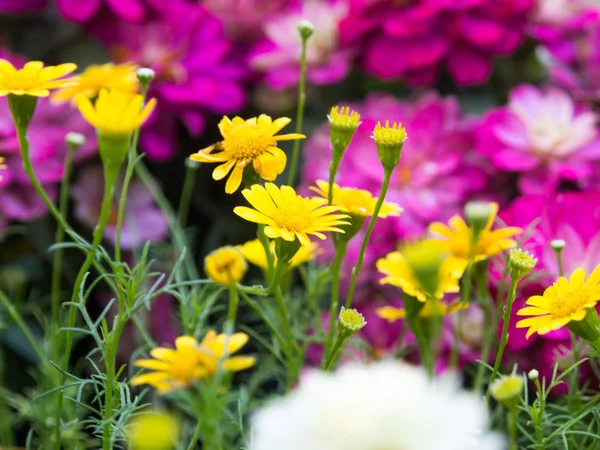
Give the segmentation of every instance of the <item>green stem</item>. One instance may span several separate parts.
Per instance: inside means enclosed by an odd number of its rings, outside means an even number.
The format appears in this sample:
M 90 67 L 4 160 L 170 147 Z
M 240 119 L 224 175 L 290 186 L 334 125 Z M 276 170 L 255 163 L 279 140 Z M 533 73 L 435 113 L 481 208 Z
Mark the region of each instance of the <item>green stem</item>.
M 341 265 L 348 248 L 348 241 L 342 240 L 338 240 L 336 243 L 336 252 L 334 261 L 331 268 L 332 278 L 331 298 L 330 302 L 329 323 L 329 329 L 328 338 L 326 344 L 324 357 L 328 354 L 334 341 L 335 331 L 335 322 L 339 307 L 339 284 L 341 272 Z
M 235 327 L 235 324 L 239 300 L 237 289 L 236 285 L 230 285 L 229 288 L 229 306 L 227 318 L 227 323 L 226 327 L 227 333 L 232 333 Z
M 413 319 L 407 317 L 406 320 L 409 326 L 415 337 L 421 358 L 422 363 L 427 372 L 432 379 L 434 375 L 434 362 L 432 358 L 431 349 L 428 341 L 423 332 L 422 328 L 418 322 L 419 318 L 418 316 Z
M 339 165 L 341 161 L 341 157 L 338 157 L 335 151 L 333 153 L 333 158 L 330 164 L 329 171 L 329 177 L 328 200 L 328 204 L 331 205 L 333 198 L 333 188 L 335 181 L 335 179 Z
M 511 313 L 516 294 L 516 288 L 519 281 L 515 278 L 511 278 L 511 282 L 507 302 L 504 313 L 502 334 L 500 343 L 492 373 L 486 395 L 486 401 L 488 400 L 490 393 L 490 388 L 498 374 L 503 355 L 508 339 L 508 329 L 510 321 Z
M 121 260 L 121 234 L 123 225 L 129 186 L 134 171 L 135 161 L 137 157 L 137 148 L 139 139 L 140 129 L 139 126 L 134 132 L 130 148 L 129 148 L 127 165 L 120 196 L 118 213 L 117 218 L 115 245 L 115 260 L 120 263 Z M 147 84 L 141 82 L 141 95 L 145 102 L 147 91 Z
M 508 415 L 508 420 L 509 442 L 509 450 L 518 450 L 517 441 L 517 420 L 518 408 L 515 406 L 509 408 Z
M 307 51 L 307 45 L 308 37 L 302 36 L 301 41 L 300 75 L 299 86 L 299 94 L 296 119 L 296 133 L 301 133 L 303 124 L 306 95 L 306 91 Z M 293 186 L 298 163 L 300 147 L 300 140 L 296 139 L 294 142 L 291 162 L 289 171 L 287 184 Z
M 266 271 L 267 279 L 264 281 L 271 280 L 273 276 L 274 266 L 274 258 L 270 248 L 270 243 L 268 238 L 264 232 L 265 225 L 259 223 L 258 228 L 258 238 L 264 249 L 266 255 L 267 265 L 267 269 Z
M 289 316 L 286 309 L 285 302 L 281 289 L 278 286 L 274 291 L 279 319 L 284 330 L 285 341 L 285 347 L 282 349 L 286 357 L 287 362 L 286 373 L 287 375 L 286 390 L 291 389 L 292 384 L 296 377 L 294 372 L 290 366 L 293 364 L 295 366 L 293 349 L 298 346 L 294 340 Z
M 483 339 L 480 359 L 483 363 L 487 363 L 489 359 L 490 351 L 493 341 L 494 333 L 495 329 L 492 314 L 492 306 L 487 277 L 487 264 L 477 267 L 475 272 L 479 291 L 479 299 L 484 315 Z M 480 392 L 482 387 L 485 367 L 483 364 L 479 364 L 477 370 L 474 385 L 475 392 Z
M 364 262 L 364 256 L 368 242 L 378 215 L 384 201 L 389 185 L 390 179 L 392 174 L 392 170 L 385 169 L 384 178 L 380 194 L 377 201 L 373 214 L 371 218 L 364 236 L 357 262 L 352 271 L 352 275 L 351 282 L 346 300 L 346 309 L 350 308 L 352 303 L 353 298 L 356 287 L 358 276 Z
M 324 371 L 329 371 L 337 359 L 346 342 L 348 337 L 338 334 L 338 335 L 332 348 L 327 359 L 323 361 L 322 367 Z
M 545 393 L 540 385 L 539 378 L 536 378 L 535 381 L 537 392 L 539 407 L 534 423 L 538 448 L 540 450 L 545 450 L 546 447 L 544 441 L 542 429 L 542 425 L 543 421 L 545 406 Z
M 61 294 L 62 268 L 64 252 L 62 248 L 56 248 L 53 259 L 52 278 L 51 307 L 51 315 L 53 327 L 59 327 L 60 298 Z M 64 165 L 64 171 L 60 189 L 59 210 L 62 217 L 66 217 L 68 205 L 69 191 L 69 182 L 71 174 L 74 155 L 77 147 L 68 143 L 68 150 Z M 55 244 L 61 244 L 64 240 L 65 234 L 65 230 L 62 226 L 58 226 L 55 235 Z M 54 330 L 55 336 L 59 334 Z
M 197 171 L 200 164 L 190 160 L 186 160 L 186 171 L 179 204 L 178 215 L 178 220 L 181 227 L 185 229 L 187 226 L 192 196 L 195 184 Z
M 193 434 L 187 447 L 187 450 L 194 450 L 197 446 L 198 440 L 200 436 L 202 429 L 202 421 L 198 419 L 197 424 L 194 430 Z

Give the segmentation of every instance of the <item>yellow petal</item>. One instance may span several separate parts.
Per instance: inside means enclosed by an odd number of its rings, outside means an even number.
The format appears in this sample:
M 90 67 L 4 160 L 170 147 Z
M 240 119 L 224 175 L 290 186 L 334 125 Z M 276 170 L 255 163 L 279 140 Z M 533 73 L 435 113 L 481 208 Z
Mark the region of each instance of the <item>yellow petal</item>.
M 223 369 L 234 372 L 241 371 L 249 368 L 255 365 L 256 361 L 256 358 L 248 356 L 238 356 L 231 358 L 227 359 L 223 364 Z
M 233 170 L 227 180 L 225 188 L 225 192 L 228 194 L 233 194 L 239 187 L 241 185 L 244 168 L 238 164 Z
M 181 337 L 176 338 L 175 343 L 177 349 L 194 348 L 198 346 L 198 343 L 193 337 L 189 336 L 179 336 Z
M 273 220 L 267 216 L 253 209 L 247 207 L 239 206 L 234 208 L 233 212 L 237 215 L 250 222 L 262 224 L 274 224 Z
M 216 180 L 220 180 L 226 177 L 229 172 L 230 172 L 231 168 L 235 165 L 237 161 L 233 159 L 232 159 L 220 165 L 215 168 L 212 174 L 213 179 Z
M 82 115 L 91 125 L 96 126 L 97 120 L 96 112 L 95 111 L 90 100 L 86 97 L 80 94 L 75 97 L 75 102 L 79 110 Z

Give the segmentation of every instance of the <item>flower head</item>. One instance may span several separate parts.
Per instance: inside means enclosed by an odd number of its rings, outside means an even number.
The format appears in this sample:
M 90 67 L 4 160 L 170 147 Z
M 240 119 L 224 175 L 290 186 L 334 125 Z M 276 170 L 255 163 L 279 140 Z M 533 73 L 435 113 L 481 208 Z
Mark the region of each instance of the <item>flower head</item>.
M 258 239 L 253 240 L 237 246 L 248 262 L 257 266 L 266 271 L 268 265 L 266 253 L 262 244 Z M 310 246 L 301 246 L 291 260 L 289 268 L 293 268 L 303 264 L 315 258 L 320 251 L 318 244 L 312 242 Z M 269 245 L 270 251 L 273 257 L 273 261 L 275 268 L 277 265 L 277 256 L 275 252 L 275 241 L 270 241 Z
M 534 268 L 537 263 L 537 258 L 535 258 L 529 253 L 520 249 L 511 249 L 509 256 L 508 265 L 510 274 L 513 279 L 520 280 L 524 277 Z
M 456 300 L 450 303 L 445 303 L 437 300 L 427 300 L 419 312 L 419 316 L 423 318 L 436 317 L 449 315 L 461 310 L 467 309 L 470 305 L 468 302 L 461 302 L 460 300 Z M 385 306 L 376 309 L 376 314 L 390 323 L 406 318 L 406 310 L 403 308 L 398 308 L 391 306 Z
M 377 199 L 369 191 L 361 189 L 353 188 L 341 187 L 334 183 L 333 188 L 332 205 L 339 207 L 339 211 L 355 216 L 370 217 L 374 212 Z M 378 215 L 379 218 L 386 218 L 390 216 L 399 216 L 402 211 L 401 207 L 394 203 L 388 202 L 384 202 L 382 205 Z M 327 200 L 329 193 L 329 187 L 328 182 L 321 180 L 316 180 L 317 187 L 311 187 L 309 188 Z
M 522 393 L 524 384 L 523 377 L 515 374 L 501 377 L 493 382 L 490 388 L 490 393 L 494 399 L 508 406 L 515 405 L 518 401 Z
M 356 130 L 361 123 L 360 116 L 356 111 L 352 110 L 348 107 L 342 107 L 334 106 L 327 117 L 330 125 L 330 141 L 335 152 L 342 153 L 346 150 L 352 139 Z
M 520 316 L 532 316 L 517 323 L 516 328 L 528 328 L 526 337 L 529 338 L 534 332 L 543 335 L 551 331 L 559 329 L 572 322 L 579 322 L 585 319 L 588 311 L 595 312 L 594 308 L 600 299 L 600 266 L 597 266 L 586 281 L 586 272 L 581 268 L 574 271 L 569 278 L 561 277 L 551 286 L 546 289 L 542 296 L 536 295 L 529 298 L 526 302 L 528 306 L 521 309 L 516 314 Z
M 339 316 L 338 321 L 338 326 L 341 333 L 349 336 L 361 330 L 367 323 L 363 315 L 355 309 L 347 309 L 342 306 Z
M 205 271 L 211 280 L 218 284 L 227 285 L 234 285 L 242 280 L 247 270 L 247 264 L 243 254 L 238 248 L 231 246 L 226 246 L 215 250 L 205 257 Z
M 89 98 L 81 94 L 76 95 L 75 101 L 81 113 L 86 120 L 99 131 L 108 135 L 128 135 L 141 126 L 151 114 L 156 105 L 156 99 L 151 99 L 142 109 L 143 99 L 141 95 L 131 95 L 120 91 L 114 90 L 108 91 L 102 88 L 94 106 Z
M 58 104 L 74 100 L 77 95 L 80 94 L 90 99 L 96 98 L 102 89 L 118 91 L 132 95 L 138 91 L 138 83 L 136 75 L 136 65 L 132 63 L 116 64 L 109 63 L 102 65 L 89 65 L 77 79 L 77 83 L 59 90 L 54 93 L 52 97 L 52 102 Z
M 418 300 L 423 302 L 427 301 L 430 295 L 438 299 L 442 299 L 445 293 L 455 293 L 459 292 L 459 286 L 458 281 L 462 273 L 462 269 L 453 258 L 446 258 L 435 263 L 438 268 L 437 277 L 437 288 L 430 294 L 427 291 L 416 276 L 403 254 L 399 251 L 393 251 L 377 261 L 377 270 L 386 276 L 379 282 L 382 284 L 390 284 L 398 287 L 407 295 L 414 297 Z
M 177 443 L 179 436 L 179 422 L 172 416 L 164 413 L 154 412 L 149 412 L 138 415 L 129 423 L 128 432 L 128 442 L 131 450 L 172 450 Z
M 322 198 L 305 198 L 298 195 L 292 187 L 288 186 L 279 187 L 272 183 L 266 183 L 264 187 L 259 185 L 254 185 L 249 189 L 243 189 L 242 194 L 255 209 L 244 207 L 235 207 L 233 212 L 248 221 L 266 225 L 265 230 L 266 236 L 272 239 L 280 238 L 291 243 L 297 239 L 304 247 L 312 244 L 307 234 L 312 234 L 323 240 L 327 237 L 322 233 L 326 231 L 344 232 L 336 226 L 349 224 L 344 220 L 347 215 L 335 214 L 340 208 L 333 206 L 326 206 L 326 200 Z
M 295 133 L 283 135 L 276 134 L 292 120 L 284 117 L 274 120 L 268 116 L 264 114 L 247 120 L 235 116 L 232 121 L 227 117 L 223 118 L 219 124 L 219 128 L 224 140 L 189 157 L 197 162 L 221 163 L 213 172 L 214 180 L 220 180 L 230 174 L 226 184 L 225 191 L 230 194 L 236 191 L 241 184 L 244 168 L 252 163 L 256 172 L 265 180 L 274 181 L 278 175 L 282 173 L 287 161 L 285 153 L 277 147 L 277 141 L 300 139 L 305 139 L 304 135 Z M 219 149 L 217 153 L 212 152 Z
M 443 375 L 431 380 L 422 369 L 395 361 L 389 360 L 367 365 L 347 364 L 334 373 L 318 372 L 307 374 L 300 387 L 281 400 L 273 402 L 259 410 L 252 420 L 253 436 L 249 450 L 304 450 L 308 449 L 347 450 L 371 449 L 452 450 L 497 450 L 505 448 L 501 439 L 490 433 L 484 432 L 488 426 L 488 413 L 482 399 L 475 394 L 461 390 L 456 377 Z
M 449 221 L 448 226 L 439 222 L 432 223 L 429 228 L 429 231 L 440 236 L 440 244 L 450 255 L 456 259 L 466 267 L 468 262 L 473 240 L 473 231 L 459 215 L 454 215 Z M 509 249 L 516 247 L 517 243 L 511 238 L 516 235 L 522 232 L 522 228 L 512 227 L 508 227 L 497 229 L 492 231 L 492 227 L 495 221 L 498 210 L 498 204 L 490 203 L 491 210 L 487 223 L 480 232 L 476 242 L 476 247 L 474 251 L 474 262 L 482 261 Z
M 50 90 L 66 87 L 75 84 L 76 78 L 61 78 L 74 71 L 77 67 L 75 64 L 67 63 L 56 66 L 50 66 L 44 67 L 44 63 L 37 61 L 31 61 L 26 63 L 22 69 L 17 69 L 8 61 L 4 59 L 0 59 L 0 96 L 5 96 L 9 94 L 16 95 L 26 95 L 36 97 L 45 97 L 49 96 Z
M 388 120 L 383 127 L 379 121 L 373 131 L 373 138 L 376 144 L 379 157 L 384 168 L 390 170 L 396 167 L 401 157 L 403 145 L 407 138 L 406 130 L 401 123 L 394 122 L 391 127 Z
M 189 387 L 194 382 L 215 374 L 221 363 L 224 370 L 231 371 L 237 371 L 244 370 L 254 365 L 255 361 L 254 357 L 238 356 L 224 359 L 225 356 L 237 352 L 248 340 L 248 336 L 243 333 L 235 333 L 229 336 L 223 334 L 217 335 L 214 330 L 210 330 L 200 344 L 193 337 L 187 336 L 178 337 L 175 343 L 177 348 L 173 349 L 158 347 L 150 351 L 150 355 L 155 359 L 136 360 L 134 366 L 154 370 L 151 372 L 136 376 L 130 381 L 133 386 L 148 384 L 156 388 L 161 395 L 176 389 Z

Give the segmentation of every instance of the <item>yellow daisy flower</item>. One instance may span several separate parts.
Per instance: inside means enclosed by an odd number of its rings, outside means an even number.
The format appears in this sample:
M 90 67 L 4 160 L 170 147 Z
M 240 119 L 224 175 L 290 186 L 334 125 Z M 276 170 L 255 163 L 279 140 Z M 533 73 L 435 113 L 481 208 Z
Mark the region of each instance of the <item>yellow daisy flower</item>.
M 437 300 L 430 300 L 425 303 L 423 307 L 419 312 L 420 317 L 426 318 L 440 316 L 445 316 L 468 308 L 470 303 L 456 300 L 448 304 Z M 376 308 L 376 314 L 390 323 L 395 322 L 406 317 L 406 310 L 403 308 L 397 308 L 390 306 Z
M 342 187 L 334 183 L 333 188 L 332 205 L 340 207 L 340 211 L 348 213 L 353 215 L 366 217 L 371 216 L 374 212 L 377 199 L 369 191 L 361 189 Z M 378 215 L 379 218 L 386 218 L 390 216 L 399 216 L 403 209 L 398 205 L 391 202 L 384 202 L 382 205 Z M 317 187 L 311 186 L 309 189 L 328 200 L 329 190 L 329 185 L 327 181 L 321 180 L 316 180 Z
M 16 69 L 8 60 L 0 59 L 0 96 L 5 96 L 9 94 L 18 95 L 27 95 L 37 97 L 48 97 L 50 90 L 66 87 L 76 83 L 77 78 L 69 78 L 59 79 L 75 71 L 77 67 L 74 63 L 67 63 L 56 66 L 50 66 L 44 67 L 44 63 L 37 61 L 33 61 L 26 63 L 22 69 Z
M 180 430 L 180 423 L 176 418 L 168 414 L 157 411 L 150 411 L 139 415 L 136 415 L 128 425 L 127 436 L 130 450 L 166 450 L 174 448 L 179 440 Z
M 336 226 L 349 224 L 343 220 L 348 215 L 336 214 L 340 207 L 326 205 L 327 200 L 322 198 L 305 198 L 296 194 L 295 190 L 289 186 L 279 187 L 272 183 L 266 183 L 264 187 L 259 185 L 254 185 L 249 189 L 245 189 L 241 192 L 247 200 L 255 209 L 239 206 L 234 209 L 234 213 L 248 221 L 266 225 L 264 231 L 266 236 L 272 239 L 281 238 L 286 241 L 292 242 L 298 239 L 303 246 L 309 246 L 312 244 L 307 234 L 312 234 L 323 240 L 327 237 L 321 232 L 330 231 L 345 232 Z
M 231 246 L 225 246 L 215 250 L 205 257 L 204 263 L 205 271 L 209 278 L 216 283 L 227 286 L 234 285 L 243 279 L 247 270 L 247 263 L 243 254 L 238 248 Z
M 142 125 L 150 115 L 156 106 L 156 99 L 151 99 L 142 109 L 143 97 L 140 95 L 133 95 L 119 91 L 102 89 L 94 106 L 89 98 L 82 94 L 78 94 L 74 99 L 83 117 L 93 126 L 98 130 L 109 135 L 127 135 L 131 133 Z
M 586 275 L 584 270 L 580 268 L 574 271 L 568 280 L 564 277 L 560 277 L 554 284 L 546 289 L 542 296 L 536 295 L 529 298 L 526 302 L 528 306 L 521 309 L 516 313 L 520 316 L 534 316 L 521 320 L 516 324 L 516 328 L 529 328 L 526 335 L 528 339 L 534 332 L 543 335 L 551 331 L 559 329 L 573 321 L 582 321 L 586 316 L 589 309 L 594 308 L 600 299 L 600 264 L 594 270 L 586 281 Z
M 224 140 L 190 156 L 191 160 L 207 163 L 222 163 L 213 170 L 213 179 L 220 180 L 224 178 L 229 174 L 225 189 L 226 193 L 230 194 L 236 191 L 240 186 L 244 169 L 248 164 L 252 163 L 256 172 L 265 180 L 274 181 L 278 175 L 282 173 L 286 165 L 287 159 L 285 153 L 277 147 L 277 141 L 304 139 L 304 135 L 295 133 L 283 135 L 276 134 L 292 121 L 285 117 L 274 120 L 269 116 L 263 114 L 247 120 L 235 116 L 232 120 L 225 116 L 218 125 Z M 219 149 L 217 153 L 212 152 Z
M 523 229 L 516 227 L 507 227 L 494 230 L 491 229 L 495 221 L 498 210 L 498 203 L 490 203 L 490 214 L 486 224 L 479 234 L 474 256 L 474 262 L 482 261 L 509 249 L 517 247 L 517 243 L 511 238 L 518 234 L 522 233 Z M 429 227 L 430 232 L 440 236 L 440 241 L 441 247 L 460 262 L 465 268 L 468 263 L 469 255 L 471 249 L 472 235 L 472 231 L 461 216 L 455 215 L 449 221 L 448 226 L 440 222 L 434 222 Z
M 165 394 L 175 389 L 188 387 L 194 382 L 215 374 L 221 361 L 224 371 L 239 371 L 252 367 L 255 363 L 255 358 L 246 356 L 238 356 L 222 360 L 225 355 L 225 347 L 228 355 L 234 353 L 246 344 L 248 337 L 245 333 L 235 333 L 229 336 L 223 334 L 217 335 L 214 330 L 210 330 L 200 344 L 192 337 L 188 336 L 178 337 L 175 342 L 176 348 L 172 349 L 160 347 L 151 350 L 150 354 L 155 359 L 144 359 L 133 362 L 136 367 L 150 369 L 155 371 L 136 376 L 130 381 L 133 386 L 148 384 L 156 388 L 160 394 Z
M 116 64 L 108 63 L 103 65 L 91 65 L 87 67 L 79 77 L 77 84 L 63 88 L 55 92 L 52 97 L 52 102 L 56 104 L 61 104 L 73 100 L 79 94 L 83 95 L 89 99 L 93 99 L 97 97 L 101 89 L 113 90 L 123 92 L 132 95 L 138 91 L 139 85 L 136 74 L 136 65 L 132 63 Z
M 386 275 L 380 282 L 382 284 L 390 284 L 398 287 L 407 295 L 414 297 L 418 300 L 424 302 L 428 300 L 428 296 L 421 285 L 415 277 L 411 268 L 400 251 L 394 251 L 377 261 L 376 266 L 380 273 Z M 442 299 L 445 293 L 459 293 L 459 279 L 462 272 L 453 258 L 446 258 L 440 263 L 438 276 L 439 280 L 434 297 L 437 299 Z
M 267 256 L 261 242 L 257 239 L 253 240 L 237 246 L 244 256 L 246 260 L 264 270 L 267 270 Z M 301 246 L 295 255 L 291 258 L 289 269 L 299 266 L 315 258 L 320 252 L 319 245 L 312 242 L 310 246 Z M 269 247 L 273 256 L 273 260 L 275 267 L 277 264 L 277 257 L 275 253 L 275 241 L 270 241 Z

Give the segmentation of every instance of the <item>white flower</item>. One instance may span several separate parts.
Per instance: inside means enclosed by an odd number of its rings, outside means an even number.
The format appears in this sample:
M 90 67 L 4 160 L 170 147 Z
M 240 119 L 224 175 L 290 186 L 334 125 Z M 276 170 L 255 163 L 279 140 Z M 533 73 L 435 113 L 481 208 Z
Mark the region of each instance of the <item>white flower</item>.
M 279 400 L 257 412 L 252 421 L 253 429 L 250 450 L 480 450 L 502 450 L 505 442 L 497 435 L 487 432 L 488 415 L 482 400 L 477 395 L 461 390 L 455 377 L 447 376 L 431 381 L 421 369 L 393 361 L 386 361 L 367 366 L 347 365 L 333 374 L 315 372 L 308 376 L 297 390 L 284 399 Z

